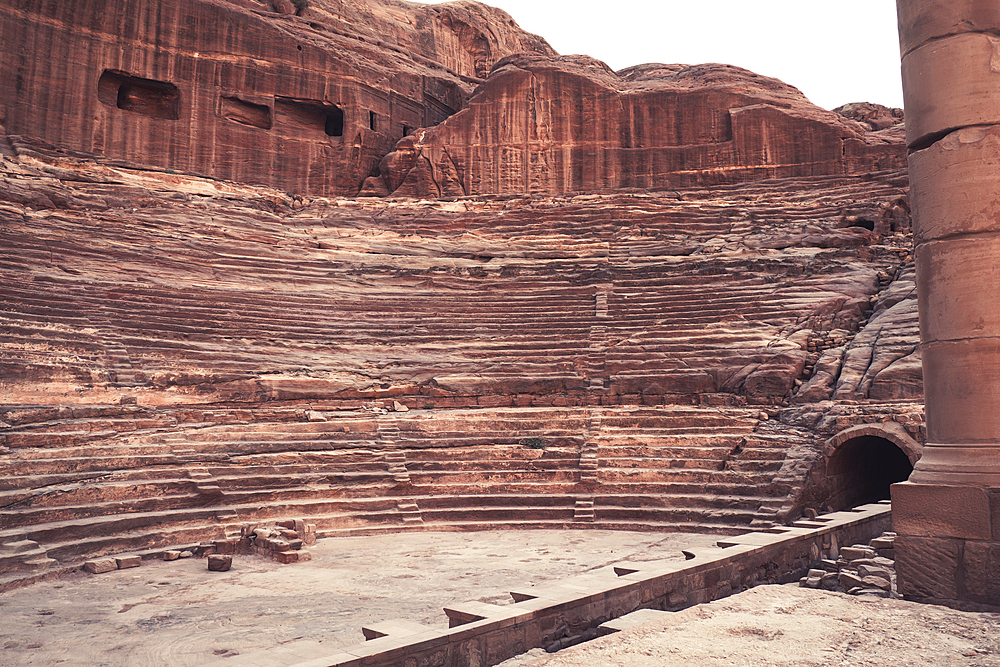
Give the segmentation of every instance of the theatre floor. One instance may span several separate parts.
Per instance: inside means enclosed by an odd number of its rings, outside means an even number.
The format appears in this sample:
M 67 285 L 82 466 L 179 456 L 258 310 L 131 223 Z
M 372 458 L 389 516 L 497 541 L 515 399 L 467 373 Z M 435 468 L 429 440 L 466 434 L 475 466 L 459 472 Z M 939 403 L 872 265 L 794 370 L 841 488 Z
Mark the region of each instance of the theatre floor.
M 672 558 L 683 561 L 682 548 L 713 545 L 721 536 L 587 530 L 436 532 L 324 539 L 308 549 L 313 560 L 285 566 L 253 556 L 236 557 L 229 573 L 208 572 L 205 560 L 144 561 L 141 567 L 97 575 L 77 574 L 0 594 L 0 665 L 196 666 L 224 657 L 245 654 L 299 639 L 315 640 L 332 649 L 364 641 L 361 626 L 398 617 L 438 627 L 448 627 L 442 607 L 467 600 L 510 603 L 509 591 L 573 575 L 624 560 L 639 561 Z
M 474 533 L 424 533 L 320 540 L 309 562 L 281 565 L 255 557 L 237 557 L 229 573 L 208 572 L 204 559 L 146 562 L 141 567 L 98 575 L 79 574 L 0 594 L 0 665 L 171 666 L 199 665 L 220 660 L 238 667 L 243 656 L 294 640 L 315 641 L 331 651 L 363 640 L 360 626 L 397 617 L 445 628 L 444 605 L 471 599 L 507 604 L 511 587 L 522 589 L 624 560 L 682 559 L 681 548 L 713 545 L 719 536 L 571 530 L 567 531 L 497 531 Z M 760 587 L 549 655 L 538 649 L 503 664 L 507 667 L 654 667 L 676 665 L 687 667 L 800 667 L 804 665 L 955 665 L 965 667 L 1000 667 L 1000 614 L 959 612 L 947 608 L 904 601 L 862 598 L 787 585 Z

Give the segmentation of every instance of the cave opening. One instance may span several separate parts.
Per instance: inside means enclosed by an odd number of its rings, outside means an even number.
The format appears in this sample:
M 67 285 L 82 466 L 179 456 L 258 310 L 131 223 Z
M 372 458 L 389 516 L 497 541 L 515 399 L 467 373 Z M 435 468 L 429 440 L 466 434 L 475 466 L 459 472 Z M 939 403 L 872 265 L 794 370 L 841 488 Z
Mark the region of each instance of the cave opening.
M 317 100 L 304 100 L 275 96 L 274 108 L 276 125 L 298 132 L 315 135 L 321 132 L 330 137 L 341 138 L 344 132 L 344 113 L 342 109 L 334 105 Z
M 325 121 L 325 132 L 328 136 L 339 137 L 343 136 L 344 122 L 344 112 L 338 107 L 332 107 L 327 113 Z
M 272 118 L 270 106 L 249 102 L 234 96 L 220 96 L 220 112 L 223 117 L 241 124 L 264 129 L 272 129 Z
M 905 481 L 913 470 L 913 466 L 906 454 L 894 442 L 878 436 L 863 435 L 844 442 L 830 457 L 827 463 L 827 475 L 831 490 L 827 505 L 835 511 L 890 498 L 890 484 Z
M 131 76 L 125 73 L 112 70 L 104 70 L 98 82 L 98 97 L 100 102 L 108 106 L 158 119 L 175 120 L 180 119 L 180 90 L 172 83 Z
M 375 131 L 377 130 L 377 114 L 373 111 L 369 111 L 369 126 L 370 130 Z

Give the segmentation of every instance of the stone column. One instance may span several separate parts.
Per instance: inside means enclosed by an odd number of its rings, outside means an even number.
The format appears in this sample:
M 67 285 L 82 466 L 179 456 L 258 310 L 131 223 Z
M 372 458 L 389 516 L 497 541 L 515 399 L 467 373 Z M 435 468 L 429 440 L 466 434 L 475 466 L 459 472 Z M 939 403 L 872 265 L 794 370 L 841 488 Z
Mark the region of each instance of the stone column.
M 897 0 L 913 217 L 928 441 L 909 481 L 891 487 L 899 589 L 908 598 L 968 606 L 1000 604 L 1000 36 L 1000 3 L 995 0 Z

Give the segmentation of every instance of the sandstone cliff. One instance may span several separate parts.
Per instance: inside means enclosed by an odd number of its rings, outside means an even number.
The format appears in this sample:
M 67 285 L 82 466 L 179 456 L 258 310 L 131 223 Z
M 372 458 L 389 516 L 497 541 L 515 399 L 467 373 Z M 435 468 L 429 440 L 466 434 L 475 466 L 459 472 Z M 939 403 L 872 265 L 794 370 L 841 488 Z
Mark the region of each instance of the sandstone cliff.
M 744 182 L 768 178 L 851 174 L 906 167 L 901 129 L 872 130 L 869 126 L 811 105 L 799 91 L 781 82 L 728 65 L 641 65 L 614 73 L 602 62 L 583 56 L 557 57 L 521 54 L 501 60 L 464 109 L 439 125 L 403 138 L 381 164 L 379 176 L 367 180 L 365 192 L 372 195 L 433 196 L 526 193 L 550 194 L 630 188 L 657 189 Z
M 182 0 L 166 3 L 155 0 L 54 2 L 31 0 L 6 7 L 0 21 L 0 107 L 6 107 L 6 127 L 11 134 L 32 136 L 56 145 L 140 164 L 316 194 L 355 194 L 398 139 L 418 127 L 433 126 L 462 108 L 473 87 L 498 59 L 515 52 L 554 53 L 542 38 L 522 32 L 506 13 L 471 1 L 429 6 L 393 0 L 313 0 L 301 16 L 274 11 L 283 4 L 252 0 Z

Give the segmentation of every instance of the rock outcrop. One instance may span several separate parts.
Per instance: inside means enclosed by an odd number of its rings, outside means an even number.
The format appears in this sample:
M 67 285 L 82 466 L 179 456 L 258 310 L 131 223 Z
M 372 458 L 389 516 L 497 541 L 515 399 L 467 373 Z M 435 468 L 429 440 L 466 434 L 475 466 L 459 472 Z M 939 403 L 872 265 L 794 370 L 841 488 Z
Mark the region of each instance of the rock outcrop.
M 904 138 L 905 133 L 903 109 L 887 107 L 881 104 L 866 103 L 849 103 L 836 108 L 832 111 L 845 117 L 863 124 L 873 131 L 885 130 L 891 128 L 897 128 L 901 139 Z
M 812 105 L 798 90 L 779 81 L 728 65 L 641 65 L 613 73 L 603 62 L 584 56 L 556 57 L 521 53 L 501 60 L 464 109 L 433 129 L 423 129 L 397 143 L 396 150 L 382 161 L 379 176 L 367 180 L 365 193 L 441 197 L 480 194 L 557 194 L 629 188 L 656 189 L 727 184 L 771 178 L 853 174 L 906 167 L 902 130 L 871 131 L 869 126 Z
M 57 3 L 32 0 L 5 8 L 0 23 L 0 105 L 6 108 L 6 127 L 11 134 L 31 136 L 59 146 L 138 164 L 275 187 L 295 193 L 354 195 L 398 139 L 419 127 L 433 126 L 462 108 L 473 87 L 497 60 L 514 52 L 554 53 L 542 38 L 522 32 L 505 12 L 473 2 L 455 2 L 432 6 L 376 0 L 312 0 L 302 16 L 275 10 L 270 1 L 180 0 L 173 2 L 137 0 L 125 4 L 103 0 Z

